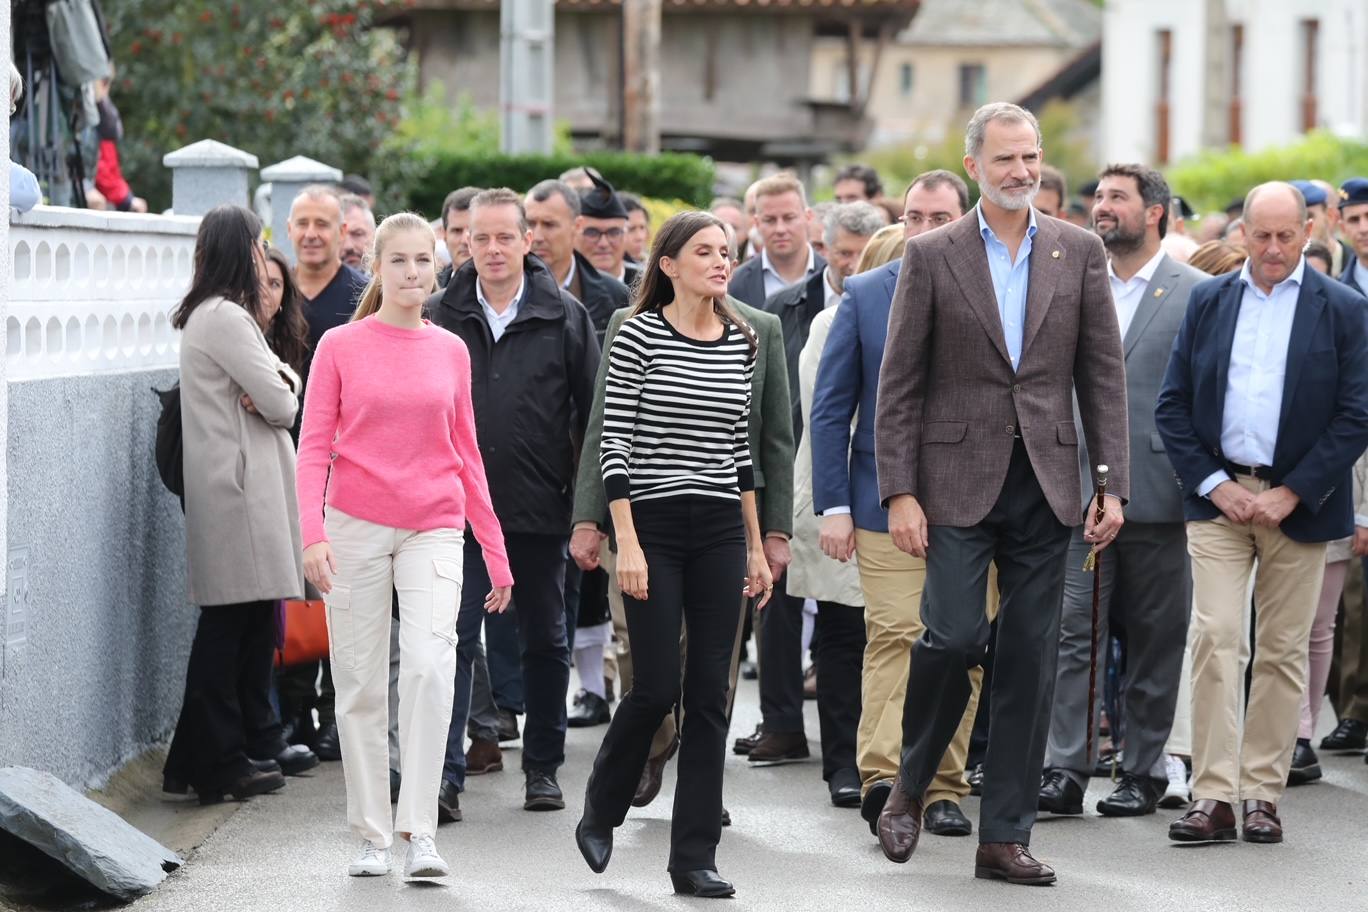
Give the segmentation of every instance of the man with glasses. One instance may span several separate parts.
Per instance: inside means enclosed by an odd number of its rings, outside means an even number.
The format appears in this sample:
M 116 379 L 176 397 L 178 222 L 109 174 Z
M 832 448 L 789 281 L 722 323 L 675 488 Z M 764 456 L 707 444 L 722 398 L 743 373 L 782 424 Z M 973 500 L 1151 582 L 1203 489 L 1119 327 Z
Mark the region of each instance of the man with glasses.
M 822 516 L 820 543 L 827 556 L 843 562 L 856 557 L 865 601 L 866 644 L 862 678 L 862 708 L 855 748 L 862 790 L 861 812 L 872 832 L 897 774 L 902 744 L 902 710 L 907 683 L 909 650 L 922 632 L 920 604 L 925 578 L 925 561 L 900 551 L 893 543 L 879 497 L 874 455 L 875 402 L 891 304 L 902 258 L 848 279 L 820 361 L 810 420 L 815 510 Z M 964 773 L 968 742 L 979 697 L 982 669 L 971 672 L 973 688 L 962 722 L 942 761 L 926 797 L 925 829 L 937 835 L 968 835 L 973 829 L 958 804 L 970 792 Z M 969 209 L 966 183 L 952 171 L 936 170 L 919 175 L 906 191 L 902 221 L 907 239 L 948 224 Z M 852 435 L 850 423 L 859 416 Z
M 586 169 L 594 187 L 580 192 L 580 213 L 575 224 L 575 248 L 600 272 L 629 286 L 634 282 L 640 270 L 639 266 L 626 260 L 626 240 L 628 225 L 628 212 L 612 186 L 594 170 Z

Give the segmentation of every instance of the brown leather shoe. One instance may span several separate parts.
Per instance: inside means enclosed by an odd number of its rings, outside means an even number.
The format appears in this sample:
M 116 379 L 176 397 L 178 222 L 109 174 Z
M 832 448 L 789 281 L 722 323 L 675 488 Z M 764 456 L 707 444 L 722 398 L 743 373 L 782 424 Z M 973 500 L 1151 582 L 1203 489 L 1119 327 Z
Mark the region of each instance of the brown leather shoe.
M 1237 838 L 1232 804 L 1212 799 L 1200 799 L 1193 802 L 1185 814 L 1169 826 L 1169 838 L 1174 841 L 1191 842 L 1231 841 Z
M 1242 836 L 1244 841 L 1252 843 L 1279 843 L 1283 841 L 1283 832 L 1275 804 L 1266 801 L 1254 800 L 1244 800 L 1242 804 L 1243 823 Z
M 1034 859 L 1026 846 L 1018 843 L 983 843 L 978 847 L 975 863 L 975 877 L 983 879 L 996 879 L 1019 885 L 1048 885 L 1056 882 L 1056 874 L 1052 868 Z
M 644 807 L 650 804 L 657 796 L 662 786 L 664 770 L 668 762 L 675 754 L 679 746 L 679 738 L 677 734 L 672 740 L 666 751 L 657 757 L 649 757 L 645 765 L 631 804 L 636 807 Z
M 775 764 L 805 760 L 811 757 L 804 732 L 765 732 L 749 753 L 747 761 L 755 763 Z
M 916 848 L 922 827 L 923 815 L 922 798 L 913 798 L 903 789 L 902 780 L 898 776 L 878 818 L 877 832 L 881 848 L 888 859 L 896 863 L 907 863 Z
M 471 746 L 466 754 L 467 770 L 467 775 L 479 775 L 503 770 L 502 757 L 502 752 L 497 742 L 477 738 L 472 740 Z

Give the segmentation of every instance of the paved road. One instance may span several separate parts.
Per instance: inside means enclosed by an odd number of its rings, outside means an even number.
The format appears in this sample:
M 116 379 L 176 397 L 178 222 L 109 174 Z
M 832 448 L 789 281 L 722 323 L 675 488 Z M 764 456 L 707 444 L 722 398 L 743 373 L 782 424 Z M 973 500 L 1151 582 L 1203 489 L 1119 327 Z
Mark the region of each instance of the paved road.
M 739 887 L 735 907 L 751 910 L 1042 910 L 1344 910 L 1368 908 L 1368 767 L 1361 756 L 1322 758 L 1326 780 L 1291 791 L 1282 811 L 1290 840 L 1281 846 L 1178 847 L 1164 837 L 1171 813 L 1136 820 L 1107 820 L 1094 816 L 1041 820 L 1035 831 L 1035 851 L 1060 871 L 1059 884 L 1050 888 L 1013 887 L 972 878 L 974 839 L 925 838 L 909 865 L 887 863 L 857 812 L 830 807 L 817 761 L 764 769 L 748 768 L 745 759 L 728 755 L 726 801 L 735 821 L 719 846 L 719 869 Z M 561 781 L 572 807 L 561 813 L 524 813 L 515 751 L 508 772 L 473 778 L 463 800 L 465 821 L 441 828 L 437 841 L 454 872 L 442 886 L 404 884 L 400 878 L 350 879 L 344 869 L 356 845 L 346 829 L 341 767 L 328 763 L 316 777 L 294 780 L 284 792 L 249 802 L 155 893 L 132 906 L 133 912 L 347 910 L 551 910 L 577 912 L 695 909 L 704 901 L 674 897 L 665 870 L 673 776 L 654 805 L 633 813 L 617 834 L 611 868 L 599 877 L 588 870 L 572 841 L 587 772 L 603 728 L 572 731 Z M 733 733 L 750 732 L 757 718 L 755 684 L 749 683 L 741 693 Z M 816 754 L 815 706 L 809 702 L 807 724 Z M 1089 807 L 1107 790 L 1101 782 L 1089 793 Z M 969 799 L 965 810 L 976 820 L 977 799 Z

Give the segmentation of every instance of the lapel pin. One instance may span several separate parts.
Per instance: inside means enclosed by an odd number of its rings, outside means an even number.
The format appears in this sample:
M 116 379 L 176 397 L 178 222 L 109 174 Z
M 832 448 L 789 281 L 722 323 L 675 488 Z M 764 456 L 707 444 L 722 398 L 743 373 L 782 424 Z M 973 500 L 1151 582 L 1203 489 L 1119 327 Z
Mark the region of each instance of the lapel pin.
M 1058 259 L 1061 255 L 1059 250 L 1055 250 L 1051 253 L 1053 259 Z
M 1162 296 L 1164 292 L 1164 288 L 1157 288 L 1154 293 L 1152 297 L 1158 298 Z

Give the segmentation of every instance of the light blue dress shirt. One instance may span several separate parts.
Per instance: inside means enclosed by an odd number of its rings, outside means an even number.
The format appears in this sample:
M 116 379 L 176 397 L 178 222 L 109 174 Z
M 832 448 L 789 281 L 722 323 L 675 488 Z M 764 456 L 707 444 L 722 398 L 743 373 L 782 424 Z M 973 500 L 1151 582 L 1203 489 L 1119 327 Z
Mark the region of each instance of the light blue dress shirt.
M 985 243 L 987 257 L 1009 356 L 1014 370 L 1018 369 L 1022 350 L 1029 271 L 1029 259 L 1037 229 L 1035 209 L 1029 208 L 1029 227 L 1013 261 L 1010 256 L 1008 248 L 996 235 L 986 221 L 980 207 L 976 206 L 975 211 L 977 215 L 981 234 Z
M 499 341 L 509 325 L 517 316 L 525 289 L 526 279 L 525 273 L 514 298 L 502 314 L 493 309 L 485 295 L 481 281 L 477 278 L 476 288 L 477 300 L 483 308 L 495 344 Z
M 41 189 L 34 175 L 24 167 L 15 162 L 11 161 L 9 174 L 10 190 L 10 207 L 12 212 L 26 212 L 32 209 L 41 202 Z
M 1231 349 L 1226 395 L 1222 418 L 1221 448 L 1225 459 L 1241 465 L 1264 467 L 1272 465 L 1280 420 L 1288 347 L 1305 267 L 1304 256 L 1291 274 L 1266 295 L 1254 284 L 1247 261 L 1242 269 L 1240 278 L 1244 288 Z M 1198 487 L 1199 496 L 1208 496 L 1220 483 L 1232 479 L 1221 469 L 1205 479 Z

